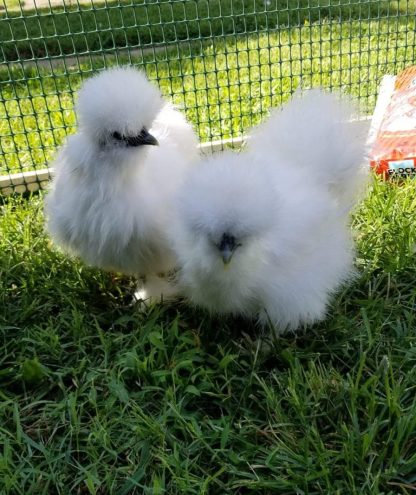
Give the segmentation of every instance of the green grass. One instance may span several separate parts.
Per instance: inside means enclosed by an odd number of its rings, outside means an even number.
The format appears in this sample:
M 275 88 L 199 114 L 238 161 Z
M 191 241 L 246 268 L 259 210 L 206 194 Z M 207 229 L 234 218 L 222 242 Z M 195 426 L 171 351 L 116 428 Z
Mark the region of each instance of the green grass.
M 401 186 L 376 181 L 366 203 L 356 213 L 353 224 L 357 230 L 359 279 L 335 297 L 328 320 L 302 334 L 273 340 L 270 354 L 260 350 L 255 342 L 258 337 L 267 342 L 250 323 L 234 320 L 216 320 L 183 305 L 150 308 L 144 315 L 130 305 L 133 281 L 86 267 L 54 250 L 42 231 L 42 197 L 10 198 L 1 206 L 0 223 L 0 331 L 2 346 L 0 361 L 0 474 L 2 494 L 222 494 L 346 494 L 351 495 L 412 494 L 416 481 L 416 351 L 415 281 L 416 193 L 413 181 Z
M 36 11 L 11 9 L 0 15 L 0 41 L 2 45 L 2 57 L 7 61 L 97 52 L 122 47 L 142 47 L 160 43 L 170 43 L 182 40 L 196 39 L 242 33 L 252 33 L 324 20 L 376 19 L 380 17 L 415 14 L 415 0 L 409 0 L 376 0 L 331 0 L 302 0 L 298 1 L 278 0 L 232 0 L 165 1 L 160 2 L 148 1 L 134 2 L 123 0 L 119 2 L 75 2 L 71 5 L 57 6 Z
M 3 0 L 4 3 L 0 4 L 0 11 L 2 10 L 6 11 L 10 10 L 11 11 L 18 9 L 25 6 L 25 2 L 21 0 Z
M 260 120 L 271 106 L 275 106 L 286 100 L 294 89 L 301 84 L 306 87 L 319 85 L 332 88 L 339 88 L 360 98 L 364 113 L 372 111 L 381 78 L 386 73 L 394 74 L 414 62 L 415 23 L 414 18 L 311 25 L 247 37 L 232 38 L 204 46 L 190 45 L 179 52 L 165 53 L 127 58 L 117 61 L 144 66 L 150 78 L 157 81 L 165 95 L 172 98 L 174 102 L 184 109 L 189 120 L 194 123 L 202 141 L 239 136 Z M 81 77 L 88 77 L 92 71 L 117 62 L 99 58 L 84 61 L 78 65 L 51 69 L 35 67 L 24 71 L 18 68 L 0 71 L 0 88 L 3 101 L 0 101 L 0 131 L 3 154 L 0 158 L 0 174 L 44 168 L 52 157 L 58 145 L 62 143 L 67 133 L 75 130 L 75 117 L 73 111 L 73 97 L 81 82 Z

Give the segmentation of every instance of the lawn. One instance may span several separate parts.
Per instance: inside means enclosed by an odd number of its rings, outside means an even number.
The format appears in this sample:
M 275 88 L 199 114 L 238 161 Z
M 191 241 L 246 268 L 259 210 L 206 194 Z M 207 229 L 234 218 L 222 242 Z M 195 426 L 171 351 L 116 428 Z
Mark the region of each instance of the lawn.
M 66 2 L 64 7 L 52 1 L 53 9 L 48 7 L 37 10 L 18 9 L 13 1 L 9 4 L 7 0 L 4 7 L 10 7 L 0 14 L 0 41 L 2 45 L 0 56 L 6 61 L 92 53 L 121 47 L 140 48 L 186 40 L 203 39 L 241 33 L 256 33 L 262 30 L 272 30 L 325 20 L 375 19 L 403 15 L 410 16 L 416 13 L 416 0 L 299 0 L 295 1 L 281 0 L 207 0 L 187 1 L 179 0 L 145 1 L 133 2 L 129 0 L 111 1 L 94 1 Z
M 0 5 L 0 12 L 2 11 L 6 12 L 7 11 L 11 11 L 20 9 L 20 8 L 25 6 L 25 2 L 21 0 L 3 0 L 3 1 Z
M 399 185 L 375 181 L 367 200 L 354 215 L 353 226 L 357 230 L 359 278 L 335 297 L 327 320 L 303 333 L 273 340 L 268 333 L 262 334 L 247 321 L 216 320 L 182 304 L 150 308 L 142 315 L 130 304 L 134 285 L 130 279 L 88 268 L 54 250 L 42 230 L 42 196 L 5 199 L 0 217 L 0 330 L 1 334 L 0 473 L 3 494 L 243 494 L 413 494 L 416 481 L 416 336 L 415 295 L 416 196 L 414 181 Z

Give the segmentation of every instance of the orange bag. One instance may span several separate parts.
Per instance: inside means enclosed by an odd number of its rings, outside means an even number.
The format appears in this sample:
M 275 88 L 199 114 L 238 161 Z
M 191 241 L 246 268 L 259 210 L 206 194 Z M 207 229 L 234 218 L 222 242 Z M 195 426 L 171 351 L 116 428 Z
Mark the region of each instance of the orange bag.
M 377 173 L 382 174 L 386 177 L 416 177 L 416 66 L 412 66 L 399 74 L 395 80 L 394 89 L 378 130 L 370 155 L 370 163 Z

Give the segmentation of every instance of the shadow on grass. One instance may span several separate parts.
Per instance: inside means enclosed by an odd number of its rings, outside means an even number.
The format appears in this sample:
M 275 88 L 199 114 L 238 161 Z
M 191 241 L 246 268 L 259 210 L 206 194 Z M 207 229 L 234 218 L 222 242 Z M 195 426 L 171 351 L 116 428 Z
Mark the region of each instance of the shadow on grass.
M 363 19 L 367 21 L 380 18 L 415 15 L 415 2 L 358 0 L 354 2 L 340 1 L 337 5 L 315 0 L 301 0 L 295 3 L 284 0 L 240 0 L 236 1 L 226 0 L 179 2 L 158 2 L 134 5 L 127 1 L 121 2 L 89 2 L 62 6 L 58 5 L 37 10 L 8 10 L 0 14 L 0 39 L 4 61 L 10 62 L 67 55 L 98 54 L 106 50 L 143 48 L 193 40 L 204 40 L 229 35 L 250 34 L 327 21 L 346 22 Z

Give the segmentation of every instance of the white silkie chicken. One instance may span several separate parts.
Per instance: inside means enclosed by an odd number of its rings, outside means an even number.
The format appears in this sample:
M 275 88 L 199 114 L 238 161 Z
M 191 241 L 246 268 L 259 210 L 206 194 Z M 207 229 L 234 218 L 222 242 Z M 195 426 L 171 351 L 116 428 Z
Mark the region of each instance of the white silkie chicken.
M 355 107 L 350 103 L 318 90 L 312 90 L 302 96 L 297 96 L 281 110 L 275 111 L 268 120 L 257 128 L 249 140 L 247 149 L 239 154 L 228 152 L 207 159 L 189 175 L 178 195 L 176 216 L 171 233 L 180 268 L 178 281 L 181 291 L 192 303 L 207 309 L 212 313 L 238 315 L 255 318 L 263 325 L 271 324 L 277 333 L 295 329 L 325 318 L 330 297 L 353 273 L 353 242 L 348 220 L 350 210 L 362 193 L 367 175 L 363 162 L 365 151 L 366 132 L 362 125 L 349 123 Z
M 196 135 L 184 116 L 163 99 L 159 90 L 147 80 L 144 74 L 132 68 L 125 67 L 107 70 L 86 81 L 79 92 L 76 110 L 79 122 L 78 132 L 69 138 L 54 162 L 54 179 L 46 201 L 47 228 L 54 241 L 65 250 L 78 256 L 88 264 L 140 277 L 145 282 L 138 293 L 139 298 L 156 300 L 173 295 L 174 289 L 163 276 L 176 267 L 174 255 L 166 233 L 175 194 L 184 177 L 198 156 Z

